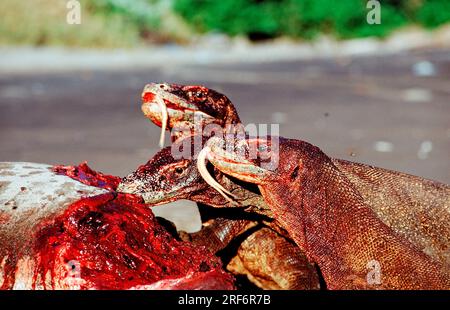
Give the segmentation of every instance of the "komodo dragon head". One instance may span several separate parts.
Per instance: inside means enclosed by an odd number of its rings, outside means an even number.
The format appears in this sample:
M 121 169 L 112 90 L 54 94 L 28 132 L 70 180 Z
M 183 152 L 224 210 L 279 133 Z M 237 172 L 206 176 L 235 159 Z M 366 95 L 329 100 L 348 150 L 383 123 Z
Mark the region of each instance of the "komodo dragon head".
M 163 147 L 165 129 L 172 130 L 172 142 L 183 136 L 190 135 L 194 128 L 201 129 L 210 124 L 214 124 L 223 129 L 227 124 L 239 124 L 240 120 L 235 108 L 228 97 L 214 90 L 198 85 L 184 85 L 161 83 L 150 83 L 145 86 L 142 95 L 142 110 L 145 116 L 158 126 L 162 128 L 160 142 L 160 146 Z

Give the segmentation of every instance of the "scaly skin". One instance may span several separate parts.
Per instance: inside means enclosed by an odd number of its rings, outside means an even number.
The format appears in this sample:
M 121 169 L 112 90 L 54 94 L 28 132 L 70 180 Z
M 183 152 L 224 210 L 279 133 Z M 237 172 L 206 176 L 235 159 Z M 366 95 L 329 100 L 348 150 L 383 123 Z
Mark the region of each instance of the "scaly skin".
M 217 218 L 212 221 L 208 221 L 202 230 L 193 234 L 181 234 L 182 239 L 201 246 L 206 246 L 211 250 L 217 252 L 230 247 L 230 243 L 239 235 L 240 239 L 236 253 L 233 252 L 231 259 L 227 266 L 228 270 L 237 275 L 246 275 L 251 282 L 263 289 L 287 289 L 294 290 L 319 289 L 320 285 L 317 272 L 314 266 L 308 262 L 305 256 L 293 242 L 269 227 L 257 221 L 242 219 L 231 220 L 222 218 Z
M 336 159 L 329 159 L 341 177 L 351 184 L 352 191 L 362 197 L 368 209 L 375 213 L 376 217 L 398 234 L 434 260 L 450 265 L 449 254 L 449 228 L 446 224 L 450 222 L 449 208 L 450 204 L 449 186 L 405 174 Z M 232 206 L 224 198 L 202 181 L 196 166 L 196 160 L 176 160 L 171 157 L 168 148 L 161 151 L 146 165 L 122 180 L 120 187 L 122 191 L 143 195 L 147 203 L 157 204 L 164 203 L 167 196 L 169 200 L 188 199 L 201 202 L 210 202 L 215 207 Z M 236 185 L 237 180 L 228 178 L 220 173 L 216 173 L 215 178 L 236 196 L 238 204 L 252 212 L 256 210 L 270 217 L 272 213 L 267 211 L 268 207 L 255 190 L 247 191 L 248 183 L 243 188 L 241 183 Z M 178 178 L 175 174 L 169 175 L 167 171 L 173 171 L 181 161 L 186 172 L 185 177 Z M 158 182 L 162 174 L 170 183 Z M 314 148 L 305 142 L 301 142 L 309 148 Z M 318 150 L 318 154 L 325 158 L 323 154 Z
M 206 129 L 215 130 L 219 127 L 226 130 L 227 126 L 240 124 L 240 119 L 231 101 L 224 95 L 203 86 L 191 86 L 171 84 L 158 84 L 152 83 L 145 86 L 142 95 L 142 110 L 145 116 L 158 126 L 162 127 L 163 119 L 161 107 L 158 101 L 164 101 L 167 108 L 168 119 L 165 127 L 171 131 L 173 142 Z M 302 253 L 297 250 L 289 252 L 292 246 L 283 246 L 285 238 L 277 233 L 273 234 L 262 234 L 267 237 L 253 242 L 255 246 L 260 246 L 261 250 L 267 248 L 270 243 L 268 237 L 273 238 L 273 245 L 285 250 L 276 251 L 278 259 L 269 260 L 270 264 L 266 262 L 268 267 L 286 260 L 294 263 L 287 266 L 263 268 L 256 268 L 262 270 L 268 270 L 271 274 L 257 276 L 257 273 L 251 274 L 245 266 L 248 261 L 254 270 L 260 261 L 246 260 L 248 250 L 240 249 L 239 254 L 240 268 L 234 267 L 233 271 L 237 274 L 246 274 L 252 282 L 262 288 L 295 289 L 314 289 L 319 287 L 317 274 L 310 264 L 306 262 Z M 216 252 L 219 244 L 222 249 L 245 231 L 240 226 L 256 222 L 239 219 L 229 219 L 219 218 L 216 224 L 214 218 L 208 221 L 208 227 L 197 233 L 192 235 L 183 234 L 184 238 L 198 244 L 203 245 Z M 212 204 L 216 206 L 228 206 L 228 201 L 209 188 L 193 199 L 199 203 Z M 248 208 L 264 214 L 264 210 L 256 207 L 259 203 L 252 200 L 262 200 L 261 196 L 242 190 L 241 194 L 247 201 Z M 167 190 L 159 194 L 166 199 L 173 200 L 180 199 L 180 192 L 173 196 L 174 192 Z M 281 269 L 289 279 L 294 280 L 298 277 L 298 281 L 279 281 L 281 277 L 271 276 L 276 274 Z M 179 183 L 173 182 L 172 189 L 183 183 L 179 179 Z M 278 283 L 271 283 L 270 278 L 277 279 Z M 222 241 L 215 237 L 221 236 Z M 292 273 L 296 276 L 287 276 Z M 293 270 L 299 267 L 299 271 Z M 301 279 L 311 279 L 307 281 Z
M 193 86 L 162 83 L 159 84 L 151 83 L 146 85 L 142 93 L 142 110 L 145 116 L 158 126 L 161 127 L 163 121 L 161 108 L 158 102 L 158 98 L 163 100 L 167 106 L 168 118 L 167 129 L 172 131 L 172 141 L 175 141 L 181 137 L 194 133 L 195 129 L 200 130 L 209 125 L 213 124 L 217 125 L 221 128 L 225 128 L 229 124 L 239 124 L 240 120 L 235 108 L 229 99 L 224 95 L 206 87 L 197 85 Z
M 449 232 L 439 224 L 448 222 L 448 212 L 443 211 L 449 204 L 448 193 L 442 199 L 442 191 L 448 192 L 448 188 L 444 185 L 437 185 L 433 182 L 401 173 L 368 166 L 336 159 L 331 159 L 336 168 L 351 181 L 356 190 L 362 195 L 364 200 L 383 222 L 414 244 L 433 258 L 448 264 L 450 263 L 449 238 Z M 430 209 L 430 205 L 436 205 L 440 208 Z M 221 106 L 216 105 L 219 111 Z
M 205 226 L 200 232 L 188 235 L 182 234 L 183 239 L 205 246 L 215 253 L 228 246 L 230 242 L 255 227 L 245 238 L 228 267 L 233 273 L 246 275 L 255 284 L 264 289 L 319 289 L 319 281 L 317 273 L 313 265 L 308 262 L 304 254 L 288 238 L 288 234 L 272 222 L 267 206 L 255 187 L 248 189 L 239 185 L 222 173 L 218 173 L 217 177 L 225 187 L 231 191 L 238 197 L 239 206 L 235 212 L 221 213 L 219 218 L 207 222 Z M 230 203 L 204 182 L 197 169 L 195 160 L 173 158 L 170 147 L 166 147 L 159 152 L 146 164 L 141 166 L 133 173 L 122 179 L 117 191 L 139 194 L 143 196 L 147 203 L 157 205 L 181 199 L 189 199 L 200 204 L 201 211 L 205 208 L 201 204 L 220 208 L 233 207 Z M 173 147 L 177 147 L 184 141 L 176 141 Z M 238 214 L 243 208 L 249 214 Z M 204 218 L 212 212 L 201 212 Z M 264 217 L 253 216 L 254 212 Z M 229 218 L 222 218 L 225 214 Z
M 350 171 L 344 172 L 335 165 L 332 160 L 316 147 L 303 141 L 288 139 L 281 139 L 279 153 L 279 165 L 273 172 L 259 167 L 257 163 L 227 152 L 222 149 L 223 141 L 218 138 L 211 138 L 205 149 L 211 163 L 223 172 L 243 181 L 257 184 L 262 195 L 272 211 L 274 216 L 306 254 L 309 260 L 317 263 L 329 289 L 363 289 L 372 288 L 395 289 L 450 289 L 450 268 L 448 262 L 438 258 L 448 255 L 450 228 L 450 189 L 447 185 L 359 164 L 358 169 L 343 161 L 340 168 L 350 165 Z M 387 212 L 394 226 L 389 226 L 380 218 L 387 216 L 369 204 L 377 198 L 387 202 L 396 201 L 403 208 L 397 213 Z M 367 281 L 368 267 L 374 260 L 380 265 L 381 283 L 375 284 Z M 359 183 L 364 182 L 376 185 L 372 189 L 372 199 L 365 199 L 353 182 Z M 411 225 L 410 218 L 418 211 L 414 208 L 420 208 L 421 222 Z M 384 191 L 377 195 L 373 191 L 380 189 Z M 416 242 L 411 236 L 415 236 L 421 242 Z

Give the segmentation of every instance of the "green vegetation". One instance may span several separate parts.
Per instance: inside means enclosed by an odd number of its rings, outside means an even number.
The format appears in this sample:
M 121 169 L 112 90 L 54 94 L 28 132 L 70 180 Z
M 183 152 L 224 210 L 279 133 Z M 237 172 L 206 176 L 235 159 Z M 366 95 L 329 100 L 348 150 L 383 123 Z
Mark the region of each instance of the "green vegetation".
M 450 21 L 450 1 L 440 0 L 427 0 L 420 8 L 417 13 L 417 21 L 429 28 L 433 28 L 441 25 Z
M 426 1 L 410 0 L 397 0 L 381 1 L 381 25 L 369 25 L 366 21 L 366 16 L 369 11 L 366 7 L 368 0 L 349 0 L 341 1 L 319 0 L 268 0 L 264 1 L 248 0 L 233 0 L 225 1 L 203 0 L 174 0 L 174 10 L 188 21 L 199 32 L 217 31 L 233 35 L 244 35 L 260 37 L 273 37 L 285 35 L 301 38 L 312 38 L 321 33 L 333 34 L 340 38 L 375 36 L 382 37 L 394 30 L 408 23 L 418 22 L 428 27 L 435 27 L 450 21 L 450 2 L 446 0 L 430 0 Z
M 252 39 L 262 39 L 283 36 L 306 39 L 312 39 L 320 34 L 329 34 L 341 38 L 365 37 L 370 36 L 384 37 L 399 27 L 414 23 L 422 25 L 427 28 L 434 28 L 450 21 L 450 0 L 381 0 L 381 25 L 370 25 L 366 22 L 367 0 L 345 0 L 341 1 L 319 0 L 80 0 L 82 11 L 82 25 L 69 25 L 65 22 L 67 12 L 65 0 L 35 0 L 31 1 L 15 0 L 0 0 L 0 9 L 2 16 L 0 23 L 0 45 L 62 45 L 88 47 L 131 47 L 151 42 L 188 41 L 194 33 L 221 32 L 232 36 L 239 35 L 247 36 Z

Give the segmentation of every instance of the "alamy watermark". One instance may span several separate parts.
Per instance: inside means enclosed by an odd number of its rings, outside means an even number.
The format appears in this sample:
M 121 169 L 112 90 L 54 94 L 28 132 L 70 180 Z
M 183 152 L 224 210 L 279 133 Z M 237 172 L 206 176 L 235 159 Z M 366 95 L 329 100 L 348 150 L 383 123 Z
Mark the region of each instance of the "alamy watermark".
M 81 5 L 80 1 L 76 0 L 68 0 L 66 4 L 67 12 L 66 16 L 66 20 L 67 24 L 72 25 L 77 25 L 81 24 Z
M 367 0 L 366 8 L 369 10 L 366 16 L 366 20 L 369 25 L 376 25 L 381 24 L 381 5 L 380 1 L 376 0 L 369 0 L 368 2 Z
M 70 260 L 66 265 L 66 275 L 64 279 L 63 278 L 63 282 L 69 290 L 80 290 L 82 285 L 86 282 L 81 278 L 81 265 L 79 261 L 75 260 Z
M 66 4 L 67 11 L 66 18 L 66 22 L 71 25 L 77 25 L 81 24 L 81 4 L 79 0 L 68 0 Z M 366 20 L 368 24 L 373 25 L 377 24 L 381 24 L 381 5 L 380 1 L 376 0 L 368 0 L 365 8 L 369 10 L 366 16 Z
M 381 283 L 381 266 L 378 260 L 372 260 L 368 262 L 366 266 L 369 270 L 367 274 L 366 279 L 368 285 L 380 285 Z

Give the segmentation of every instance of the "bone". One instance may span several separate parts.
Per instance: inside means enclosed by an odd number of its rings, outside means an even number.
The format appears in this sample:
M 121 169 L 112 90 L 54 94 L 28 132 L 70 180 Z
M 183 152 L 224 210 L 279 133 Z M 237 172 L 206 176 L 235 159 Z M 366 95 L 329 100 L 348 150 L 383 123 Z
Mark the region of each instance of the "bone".
M 160 138 L 159 143 L 160 148 L 163 148 L 164 146 L 165 132 L 168 124 L 168 113 L 166 105 L 163 99 L 162 98 L 157 96 L 156 100 L 157 100 L 158 105 L 160 106 L 162 117 L 162 121 Z

